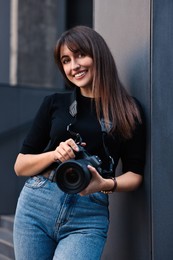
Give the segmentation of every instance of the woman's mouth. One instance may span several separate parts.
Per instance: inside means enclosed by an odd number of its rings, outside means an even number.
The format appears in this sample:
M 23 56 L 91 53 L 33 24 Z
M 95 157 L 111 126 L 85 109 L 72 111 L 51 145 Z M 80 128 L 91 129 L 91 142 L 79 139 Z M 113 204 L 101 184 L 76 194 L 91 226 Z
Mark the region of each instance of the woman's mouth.
M 78 73 L 77 73 L 74 75 L 75 79 L 79 79 L 86 75 L 87 71 L 83 71 Z

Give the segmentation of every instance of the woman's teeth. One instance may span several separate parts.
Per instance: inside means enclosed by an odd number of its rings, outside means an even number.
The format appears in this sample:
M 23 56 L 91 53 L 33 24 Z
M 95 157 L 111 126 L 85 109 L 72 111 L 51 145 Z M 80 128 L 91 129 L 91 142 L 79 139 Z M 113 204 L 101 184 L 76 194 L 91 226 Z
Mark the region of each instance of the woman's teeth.
M 85 72 L 81 72 L 77 74 L 75 74 L 75 78 L 78 78 L 83 76 L 87 73 Z

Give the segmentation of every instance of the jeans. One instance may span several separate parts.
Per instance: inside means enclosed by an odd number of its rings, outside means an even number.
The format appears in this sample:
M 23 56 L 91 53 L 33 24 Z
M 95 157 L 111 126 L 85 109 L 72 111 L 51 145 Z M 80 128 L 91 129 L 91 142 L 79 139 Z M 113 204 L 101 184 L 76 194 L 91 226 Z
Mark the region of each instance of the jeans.
M 55 183 L 40 175 L 29 178 L 26 182 L 20 194 L 16 210 L 14 225 L 14 247 L 16 260 L 86 260 L 100 260 L 106 240 L 109 223 L 108 196 L 100 192 L 85 196 L 81 196 L 78 194 L 67 194 L 61 191 Z

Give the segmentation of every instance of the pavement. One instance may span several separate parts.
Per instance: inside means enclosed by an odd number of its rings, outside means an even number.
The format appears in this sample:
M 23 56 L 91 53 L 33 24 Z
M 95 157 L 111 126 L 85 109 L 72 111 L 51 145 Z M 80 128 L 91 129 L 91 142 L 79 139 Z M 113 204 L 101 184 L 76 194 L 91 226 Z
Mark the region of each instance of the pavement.
M 14 216 L 2 216 L 1 214 L 0 219 L 0 260 L 15 260 L 14 254 L 13 239 L 13 224 Z

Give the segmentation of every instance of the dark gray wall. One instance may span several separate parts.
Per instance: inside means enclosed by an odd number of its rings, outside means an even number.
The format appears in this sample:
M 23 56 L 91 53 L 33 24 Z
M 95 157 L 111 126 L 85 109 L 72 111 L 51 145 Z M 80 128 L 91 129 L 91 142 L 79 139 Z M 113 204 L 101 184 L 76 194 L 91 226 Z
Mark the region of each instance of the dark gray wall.
M 65 10 L 65 6 L 64 1 L 60 0 L 36 0 L 38 1 L 33 0 L 27 1 L 19 0 L 18 9 L 18 36 L 17 75 L 17 82 L 24 85 L 41 87 L 55 87 L 55 85 L 63 86 L 58 76 L 57 69 L 54 63 L 53 52 L 57 39 L 60 33 L 64 30 Z
M 169 260 L 173 260 L 173 248 L 172 244 L 173 238 L 173 119 L 172 121 L 173 113 L 173 0 L 161 1 L 154 1 L 153 3 L 153 10 L 152 49 L 152 57 L 151 64 L 152 68 L 151 89 L 151 100 L 152 104 L 151 121 L 151 151 L 152 155 L 151 166 L 151 184 L 152 206 L 153 253 L 154 259 L 158 260 L 162 259 Z
M 4 85 L 0 84 L 0 117 L 1 121 L 0 132 L 0 214 L 14 214 L 15 209 L 18 196 L 25 179 L 21 177 L 17 177 L 14 172 L 13 166 L 15 161 L 21 145 L 26 134 L 30 126 L 34 116 L 45 95 L 51 94 L 53 90 L 46 90 L 35 88 L 27 88 L 23 86 L 17 87 L 11 87 L 8 85 Z
M 76 0 L 70 1 L 72 0 L 66 0 L 66 27 L 67 29 L 80 24 L 92 27 L 93 25 L 93 11 L 92 13 L 93 7 L 93 0 Z

